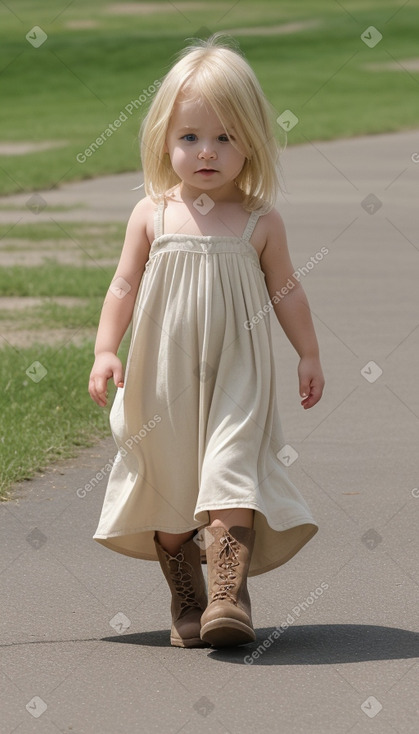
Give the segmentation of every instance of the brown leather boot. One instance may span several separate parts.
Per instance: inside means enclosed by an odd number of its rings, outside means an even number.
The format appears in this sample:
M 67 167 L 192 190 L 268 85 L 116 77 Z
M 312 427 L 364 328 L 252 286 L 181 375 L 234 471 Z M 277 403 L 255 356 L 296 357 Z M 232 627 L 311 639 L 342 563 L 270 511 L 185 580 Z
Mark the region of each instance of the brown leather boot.
M 210 535 L 207 539 L 206 549 L 208 570 L 208 584 L 209 604 L 201 618 L 201 639 L 216 647 L 235 646 L 252 642 L 256 639 L 251 618 L 250 600 L 247 588 L 247 577 L 255 536 L 255 530 L 235 525 L 227 531 L 224 527 L 206 527 L 204 531 Z
M 160 544 L 155 533 L 154 541 L 160 565 L 165 576 L 172 594 L 171 609 L 172 618 L 171 635 L 170 639 L 171 645 L 181 647 L 203 647 L 207 644 L 200 637 L 200 617 L 207 604 L 207 596 L 200 555 L 201 551 L 199 547 L 192 538 L 183 544 L 175 556 L 170 555 Z

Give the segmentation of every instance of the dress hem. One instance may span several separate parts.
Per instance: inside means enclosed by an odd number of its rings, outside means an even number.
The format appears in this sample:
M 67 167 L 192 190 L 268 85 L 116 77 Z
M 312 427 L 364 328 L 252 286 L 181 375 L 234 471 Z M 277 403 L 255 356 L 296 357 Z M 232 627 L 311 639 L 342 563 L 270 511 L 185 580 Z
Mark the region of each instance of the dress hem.
M 265 511 L 259 506 L 255 504 L 233 501 L 231 505 L 217 503 L 213 505 L 206 505 L 202 507 L 196 508 L 194 515 L 197 516 L 201 513 L 216 510 L 233 509 L 251 509 L 261 514 L 265 519 L 270 528 L 275 531 L 283 531 L 305 524 L 310 524 L 317 525 L 310 515 L 301 515 L 295 516 L 285 522 L 283 522 L 278 525 L 272 525 L 269 521 Z
M 161 532 L 165 532 L 173 534 L 179 534 L 208 526 L 201 522 L 192 526 L 188 526 L 181 529 L 176 529 L 165 527 L 150 526 L 139 528 L 128 529 L 106 533 L 94 533 L 93 540 L 106 540 L 115 537 L 119 537 L 129 535 L 140 534 L 153 531 Z M 270 528 L 275 531 L 282 532 L 301 525 L 317 525 L 311 516 L 298 516 L 291 519 L 287 522 L 275 526 L 270 524 L 264 512 L 259 508 L 254 506 L 250 507 L 247 505 L 241 505 L 237 504 L 233 505 L 239 509 L 252 509 L 257 511 L 264 516 Z M 205 508 L 198 511 L 201 512 L 210 511 Z M 211 509 L 225 509 L 221 507 L 208 508 Z
M 316 534 L 319 528 L 313 521 L 309 523 L 303 523 L 306 525 L 310 525 L 311 527 L 302 540 L 291 548 L 287 554 L 267 565 L 259 566 L 250 570 L 249 568 L 248 577 L 260 575 L 268 572 L 285 564 L 299 552 Z M 123 555 L 141 560 L 158 562 L 157 556 L 145 553 L 138 553 L 116 546 L 111 542 L 110 538 L 118 536 L 111 536 L 103 537 L 95 535 L 93 539 L 110 550 L 115 551 Z M 205 555 L 201 554 L 201 563 L 206 565 L 206 559 Z

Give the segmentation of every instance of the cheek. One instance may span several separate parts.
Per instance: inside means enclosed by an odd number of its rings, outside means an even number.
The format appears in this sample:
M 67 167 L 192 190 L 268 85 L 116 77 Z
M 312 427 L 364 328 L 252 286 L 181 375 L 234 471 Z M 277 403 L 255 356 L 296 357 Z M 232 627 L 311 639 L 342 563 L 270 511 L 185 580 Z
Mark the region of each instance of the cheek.
M 240 161 L 245 159 L 245 155 L 243 151 L 231 145 L 224 147 L 225 154 L 228 159 L 233 163 L 239 163 Z
M 230 150 L 230 161 L 232 165 L 237 167 L 241 170 L 242 166 L 244 165 L 245 159 L 245 155 L 242 153 L 233 148 L 231 149 Z
M 246 153 L 245 146 L 240 142 L 242 141 L 238 140 L 236 142 L 236 148 L 233 147 L 234 153 L 236 157 L 237 161 L 243 160 L 243 163 L 246 159 Z
M 172 165 L 181 166 L 188 160 L 188 156 L 185 150 L 176 146 L 172 149 L 171 156 Z

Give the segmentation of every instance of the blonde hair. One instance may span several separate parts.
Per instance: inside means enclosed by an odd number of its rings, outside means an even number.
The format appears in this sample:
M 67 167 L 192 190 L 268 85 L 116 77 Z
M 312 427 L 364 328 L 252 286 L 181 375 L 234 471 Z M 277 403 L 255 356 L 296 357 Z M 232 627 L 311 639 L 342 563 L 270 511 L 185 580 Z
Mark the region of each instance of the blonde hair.
M 238 51 L 229 47 L 224 35 L 217 32 L 207 40 L 198 40 L 180 53 L 177 61 L 164 78 L 154 98 L 140 129 L 141 149 L 145 191 L 154 201 L 158 201 L 165 192 L 181 181 L 173 169 L 168 155 L 164 153 L 165 141 L 174 105 L 180 93 L 190 94 L 195 98 L 201 98 L 212 107 L 226 130 L 232 124 L 241 143 L 240 150 L 246 157 L 242 170 L 235 179 L 237 186 L 244 192 L 243 207 L 249 211 L 263 208 L 267 211 L 273 207 L 280 187 L 276 165 L 279 159 L 279 148 L 273 133 L 272 110 L 252 69 Z

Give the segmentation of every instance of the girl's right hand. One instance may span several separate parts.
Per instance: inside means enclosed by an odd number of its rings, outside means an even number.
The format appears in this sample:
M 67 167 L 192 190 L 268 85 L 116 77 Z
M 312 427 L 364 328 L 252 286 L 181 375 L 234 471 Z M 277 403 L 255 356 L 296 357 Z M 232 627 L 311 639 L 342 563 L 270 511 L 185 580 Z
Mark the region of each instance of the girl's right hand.
M 107 381 L 112 378 L 117 387 L 123 387 L 124 383 L 123 378 L 123 367 L 119 358 L 113 352 L 102 352 L 96 356 L 95 361 L 90 375 L 88 391 L 91 397 L 100 407 L 105 407 L 107 403 Z

